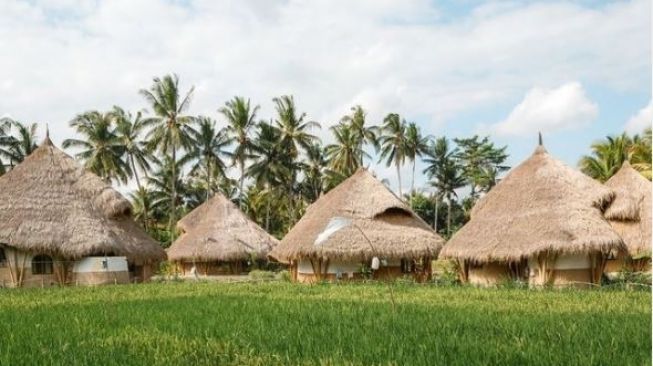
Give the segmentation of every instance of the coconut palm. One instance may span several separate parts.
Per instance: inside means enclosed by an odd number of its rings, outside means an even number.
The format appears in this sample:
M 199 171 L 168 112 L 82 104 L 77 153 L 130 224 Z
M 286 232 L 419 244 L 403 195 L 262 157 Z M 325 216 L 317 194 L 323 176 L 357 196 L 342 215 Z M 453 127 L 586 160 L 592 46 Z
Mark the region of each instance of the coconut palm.
M 119 107 L 115 106 L 111 113 L 116 126 L 115 131 L 116 136 L 124 148 L 125 158 L 128 163 L 130 176 L 134 178 L 139 190 L 143 187 L 139 172 L 140 170 L 146 177 L 151 170 L 151 162 L 157 159 L 147 150 L 145 141 L 143 140 L 145 132 L 146 124 L 141 112 L 137 112 L 135 116 Z
M 180 149 L 187 149 L 191 147 L 192 140 L 189 135 L 190 127 L 193 118 L 184 114 L 189 108 L 194 88 L 193 86 L 182 98 L 179 88 L 179 80 L 177 75 L 167 75 L 162 78 L 154 78 L 153 83 L 149 90 L 143 89 L 139 92 L 149 103 L 154 115 L 146 120 L 145 124 L 152 127 L 147 136 L 149 150 L 157 149 L 163 154 L 169 155 L 172 160 L 171 164 L 170 195 L 169 199 L 170 205 L 169 230 L 173 234 L 176 221 L 176 213 L 177 193 L 175 183 L 178 175 L 177 166 L 177 154 Z
M 0 121 L 0 158 L 4 159 L 9 160 L 8 166 L 13 166 L 13 159 L 12 148 L 15 144 L 15 138 L 12 136 L 10 134 L 11 127 L 13 120 L 6 118 L 2 118 Z M 0 161 L 0 176 L 6 172 L 6 166 L 4 162 Z
M 173 171 L 179 171 L 183 162 L 177 161 L 174 168 L 171 156 L 164 155 L 161 159 L 153 164 L 153 170 L 151 175 L 147 179 L 148 190 L 150 193 L 152 215 L 160 220 L 166 220 L 170 223 L 170 216 L 177 216 L 183 212 L 184 198 L 187 190 L 184 182 L 177 174 L 173 174 Z M 175 196 L 176 201 L 174 206 L 177 212 L 171 212 L 170 198 L 172 195 L 173 188 L 176 193 Z M 168 228 L 171 236 L 175 228 L 172 229 Z
M 410 160 L 412 164 L 411 189 L 410 191 L 411 195 L 415 192 L 414 186 L 416 162 L 417 157 L 422 157 L 424 153 L 428 150 L 429 137 L 422 135 L 419 127 L 416 123 L 412 122 L 407 125 L 405 139 L 405 150 L 406 158 Z
M 190 131 L 191 137 L 193 140 L 193 149 L 189 152 L 189 156 L 194 162 L 191 167 L 190 175 L 194 175 L 201 171 L 206 180 L 206 200 L 208 200 L 213 193 L 212 188 L 211 179 L 225 176 L 226 165 L 223 159 L 230 158 L 231 154 L 226 149 L 231 142 L 225 130 L 216 130 L 216 125 L 215 121 L 208 117 L 199 117 L 195 122 L 196 128 Z
M 435 142 L 430 144 L 424 160 L 426 167 L 423 172 L 428 176 L 431 185 L 436 189 L 436 198 L 441 197 L 446 198 L 448 203 L 447 212 L 447 234 L 451 236 L 451 217 L 453 204 L 454 199 L 458 197 L 456 191 L 465 185 L 465 180 L 462 174 L 462 170 L 455 157 L 458 152 L 455 148 L 452 149 L 448 140 L 444 137 L 435 140 Z
M 277 192 L 287 188 L 290 179 L 292 174 L 290 170 L 288 160 L 290 160 L 289 153 L 281 144 L 282 133 L 281 130 L 271 123 L 259 122 L 255 139 L 254 150 L 256 157 L 247 170 L 247 174 L 253 179 L 256 186 L 260 187 L 267 193 Z M 271 202 L 268 200 L 266 210 L 266 230 L 269 230 Z
M 362 158 L 370 156 L 363 150 L 363 146 L 355 133 L 349 125 L 339 124 L 330 128 L 335 138 L 335 143 L 326 146 L 325 150 L 329 164 L 330 169 L 340 173 L 348 177 L 354 173 L 362 164 Z
M 256 127 L 255 117 L 259 109 L 259 105 L 252 107 L 250 104 L 250 100 L 239 97 L 235 97 L 226 103 L 224 107 L 218 110 L 227 120 L 227 136 L 234 141 L 236 145 L 232 154 L 232 158 L 233 164 L 237 164 L 240 170 L 239 185 L 239 190 L 241 196 L 243 194 L 246 162 L 252 158 L 253 142 L 251 135 L 252 130 Z
M 145 187 L 141 186 L 135 191 L 129 195 L 133 208 L 133 213 L 135 221 L 142 221 L 144 229 L 149 231 L 150 224 L 154 219 L 151 215 L 152 212 L 154 212 L 152 192 Z
M 385 164 L 389 167 L 390 165 L 394 164 L 396 169 L 398 182 L 398 189 L 399 197 L 402 197 L 402 193 L 401 174 L 400 169 L 406 158 L 406 125 L 405 121 L 401 119 L 399 115 L 394 113 L 389 113 L 384 119 L 381 129 L 382 134 L 380 138 L 381 154 L 379 161 L 386 160 Z
M 632 139 L 624 133 L 618 136 L 607 136 L 605 141 L 596 142 L 591 145 L 592 155 L 586 155 L 582 157 L 579 164 L 582 172 L 593 178 L 602 182 L 606 181 L 620 169 L 623 163 L 629 159 L 629 152 L 632 146 Z
M 650 127 L 645 129 L 642 135 L 637 135 L 633 136 L 633 145 L 630 151 L 630 162 L 634 169 L 638 170 L 642 175 L 651 181 L 652 175 L 652 130 Z
M 379 147 L 379 143 L 378 139 L 379 135 L 379 128 L 376 126 L 372 126 L 368 127 L 365 125 L 366 121 L 366 113 L 360 105 L 351 108 L 351 115 L 345 116 L 341 119 L 340 123 L 349 126 L 352 135 L 356 138 L 359 145 L 358 148 L 360 152 L 359 160 L 363 165 L 364 151 L 364 144 L 371 144 L 377 151 Z
M 325 150 L 319 143 L 315 143 L 310 145 L 306 152 L 306 159 L 303 167 L 304 179 L 302 183 L 305 192 L 304 196 L 311 202 L 317 200 L 324 191 L 325 175 L 325 171 L 328 164 Z
M 82 160 L 84 165 L 87 169 L 101 177 L 107 181 L 115 180 L 123 183 L 127 182 L 129 174 L 129 167 L 122 158 L 125 150 L 117 136 L 113 123 L 113 117 L 111 113 L 103 113 L 96 111 L 90 111 L 74 117 L 70 124 L 83 139 L 65 139 L 62 146 L 66 149 L 71 148 L 81 149 L 81 151 L 75 154 L 76 158 Z
M 282 96 L 273 99 L 276 106 L 277 118 L 276 123 L 281 133 L 281 142 L 285 147 L 289 149 L 290 156 L 294 159 L 298 158 L 300 148 L 306 150 L 311 144 L 317 140 L 317 137 L 307 132 L 312 128 L 320 128 L 320 124 L 312 121 L 305 121 L 306 113 L 297 114 L 293 96 Z
M 13 129 L 15 129 L 14 138 L 14 144 L 11 149 L 13 158 L 16 162 L 22 162 L 24 158 L 31 154 L 39 146 L 36 142 L 36 135 L 38 126 L 36 123 L 26 124 L 14 120 L 11 124 Z

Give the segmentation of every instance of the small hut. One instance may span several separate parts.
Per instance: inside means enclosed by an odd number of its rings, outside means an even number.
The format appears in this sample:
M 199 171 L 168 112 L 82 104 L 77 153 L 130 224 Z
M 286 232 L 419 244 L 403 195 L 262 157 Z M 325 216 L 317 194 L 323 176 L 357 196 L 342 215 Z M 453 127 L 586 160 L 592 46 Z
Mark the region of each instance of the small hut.
M 393 278 L 411 274 L 421 281 L 431 276 L 431 260 L 437 256 L 444 241 L 405 204 L 365 169 L 361 168 L 353 175 L 308 207 L 305 214 L 283 239 L 280 245 L 272 251 L 271 257 L 290 264 L 292 280 L 303 282 L 326 280 L 366 278 Z
M 607 218 L 614 229 L 622 238 L 626 246 L 626 251 L 612 253 L 606 267 L 606 273 L 613 274 L 622 270 L 637 271 L 651 271 L 651 255 L 652 219 L 651 215 L 652 205 L 651 183 L 632 167 L 629 163 L 625 162 L 619 171 L 604 184 L 616 192 L 616 198 L 605 212 L 605 218 Z
M 515 168 L 476 204 L 472 211 L 470 221 L 450 239 L 441 252 L 441 257 L 453 259 L 457 264 L 461 281 L 479 285 L 495 285 L 503 281 L 518 279 L 533 285 L 560 285 L 577 284 L 582 286 L 599 283 L 607 257 L 612 250 L 623 248 L 623 241 L 601 214 L 614 198 L 613 191 L 549 155 L 540 142 L 533 155 Z
M 270 250 L 278 244 L 278 240 L 270 235 L 263 229 L 250 219 L 237 207 L 219 192 L 207 201 L 190 212 L 178 222 L 178 227 L 182 232 L 181 236 L 176 240 L 168 250 L 168 259 L 174 263 L 178 272 L 184 275 L 193 273 L 205 275 L 239 274 L 247 270 L 250 265 L 255 261 L 265 260 Z
M 87 171 L 69 156 L 54 146 L 47 136 L 43 143 L 20 164 L 0 178 L 0 286 L 16 287 L 25 286 L 48 286 L 58 284 L 84 284 L 123 283 L 148 280 L 158 262 L 165 259 L 165 251 L 133 221 L 129 202 L 97 176 Z

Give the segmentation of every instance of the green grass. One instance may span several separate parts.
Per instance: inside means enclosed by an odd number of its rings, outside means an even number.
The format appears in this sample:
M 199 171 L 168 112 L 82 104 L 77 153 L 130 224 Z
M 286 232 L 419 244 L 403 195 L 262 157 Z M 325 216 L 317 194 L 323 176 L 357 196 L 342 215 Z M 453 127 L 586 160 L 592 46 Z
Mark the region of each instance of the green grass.
M 219 365 L 357 364 L 446 365 L 502 364 L 642 365 L 651 363 L 651 296 L 649 292 L 603 291 L 532 291 L 521 289 L 486 289 L 408 285 L 393 285 L 395 303 L 394 312 L 387 286 L 379 284 L 339 285 L 295 285 L 284 283 L 169 283 L 86 288 L 0 290 L 0 365 L 41 364 L 112 364 Z

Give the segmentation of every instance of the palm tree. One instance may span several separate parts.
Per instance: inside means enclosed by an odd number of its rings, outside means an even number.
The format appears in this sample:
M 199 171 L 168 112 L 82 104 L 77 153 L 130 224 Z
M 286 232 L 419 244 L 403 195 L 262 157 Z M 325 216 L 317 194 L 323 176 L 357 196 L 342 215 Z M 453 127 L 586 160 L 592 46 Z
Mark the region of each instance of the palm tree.
M 298 117 L 293 96 L 283 96 L 273 99 L 276 106 L 277 116 L 276 124 L 281 132 L 281 143 L 289 149 L 290 155 L 293 159 L 297 159 L 299 152 L 299 147 L 305 150 L 314 142 L 318 138 L 307 131 L 312 128 L 320 128 L 320 124 L 312 121 L 305 121 L 306 113 L 301 113 Z
M 602 182 L 606 181 L 620 169 L 624 162 L 629 160 L 629 153 L 633 145 L 632 140 L 629 136 L 624 133 L 618 136 L 607 136 L 605 141 L 596 142 L 591 145 L 592 155 L 586 155 L 582 157 L 579 164 L 582 172 L 593 178 Z
M 440 197 L 445 197 L 448 203 L 447 212 L 447 235 L 451 235 L 451 213 L 453 205 L 453 200 L 458 197 L 455 190 L 465 186 L 465 180 L 462 174 L 462 170 L 455 157 L 457 153 L 457 149 L 451 149 L 448 140 L 444 137 L 435 140 L 435 142 L 430 144 L 424 160 L 427 166 L 423 172 L 429 177 L 430 183 L 436 190 L 436 200 Z
M 402 197 L 401 174 L 400 172 L 401 166 L 404 162 L 406 157 L 406 125 L 405 121 L 402 121 L 399 115 L 394 113 L 389 113 L 384 119 L 382 127 L 382 134 L 380 138 L 381 150 L 381 155 L 379 161 L 386 159 L 386 165 L 388 167 L 394 163 L 396 169 L 398 182 L 398 189 L 399 197 Z
M 169 224 L 171 216 L 176 216 L 183 211 L 184 198 L 187 192 L 186 185 L 183 181 L 177 174 L 173 174 L 173 171 L 179 171 L 183 162 L 179 161 L 175 162 L 176 167 L 173 166 L 173 161 L 171 156 L 164 155 L 161 159 L 153 164 L 153 172 L 147 179 L 149 196 L 151 201 L 151 211 L 150 216 L 156 217 L 160 220 L 168 220 Z M 175 195 L 175 212 L 170 211 L 171 205 L 169 201 L 174 189 Z M 171 238 L 173 236 L 174 226 L 172 231 L 168 228 Z
M 118 138 L 112 122 L 113 118 L 112 113 L 103 113 L 96 111 L 90 111 L 77 116 L 70 122 L 70 126 L 74 128 L 78 134 L 82 135 L 84 139 L 67 139 L 63 141 L 63 148 L 77 148 L 82 150 L 74 156 L 83 161 L 86 168 L 101 177 L 107 181 L 116 180 L 125 184 L 128 179 L 129 166 L 123 161 L 122 157 L 125 151 L 123 146 Z
M 111 113 L 116 125 L 115 133 L 117 137 L 124 149 L 126 159 L 129 166 L 129 173 L 135 180 L 139 191 L 142 187 L 139 170 L 147 177 L 148 174 L 151 170 L 151 162 L 157 159 L 146 149 L 146 144 L 143 138 L 145 132 L 146 124 L 140 111 L 134 116 L 117 106 L 116 105 Z
M 15 144 L 15 138 L 9 134 L 12 126 L 13 120 L 6 118 L 2 118 L 0 121 L 0 158 L 4 158 L 9 160 L 9 166 L 13 166 L 13 156 L 12 149 Z M 0 176 L 6 172 L 6 166 L 4 162 L 0 161 Z
M 252 164 L 248 167 L 247 174 L 254 179 L 255 185 L 262 188 L 268 193 L 276 191 L 287 186 L 292 173 L 288 167 L 289 153 L 280 143 L 281 141 L 282 133 L 280 129 L 270 123 L 260 122 L 257 129 L 254 147 L 256 157 Z M 270 218 L 270 202 L 268 200 L 266 210 L 266 221 L 265 219 L 266 230 L 269 230 Z
M 231 142 L 225 130 L 216 131 L 216 125 L 215 121 L 208 117 L 199 117 L 196 121 L 197 128 L 190 132 L 194 147 L 189 154 L 194 163 L 191 168 L 190 174 L 195 174 L 202 169 L 206 180 L 206 200 L 208 200 L 213 192 L 211 182 L 212 177 L 224 177 L 226 168 L 223 158 L 227 158 L 232 155 L 225 149 Z
M 314 202 L 324 192 L 325 174 L 325 170 L 328 164 L 325 150 L 319 143 L 314 143 L 306 150 L 306 160 L 303 169 L 304 176 L 303 187 L 305 188 L 306 194 L 305 195 L 309 202 Z
M 328 145 L 325 149 L 330 168 L 335 171 L 347 176 L 351 176 L 362 164 L 362 157 L 370 157 L 364 150 L 357 137 L 349 125 L 340 124 L 330 128 L 335 138 L 335 143 Z
M 150 150 L 157 149 L 164 154 L 170 154 L 171 159 L 170 200 L 170 207 L 169 230 L 174 239 L 174 231 L 176 220 L 176 211 L 177 193 L 175 183 L 177 179 L 177 151 L 183 148 L 188 149 L 191 145 L 191 139 L 189 133 L 192 117 L 183 114 L 189 107 L 194 88 L 193 86 L 182 99 L 179 88 L 179 80 L 177 75 L 167 75 L 162 78 L 154 78 L 153 83 L 149 90 L 143 89 L 139 92 L 150 104 L 155 116 L 147 119 L 145 125 L 153 127 L 147 135 L 149 141 L 148 146 Z
M 429 136 L 422 136 L 420 129 L 416 123 L 412 122 L 407 125 L 405 139 L 405 146 L 406 156 L 412 163 L 411 191 L 411 196 L 414 192 L 415 170 L 417 157 L 421 157 L 428 149 Z
M 365 127 L 366 119 L 366 113 L 360 105 L 351 108 L 352 114 L 348 116 L 344 116 L 339 123 L 346 125 L 350 128 L 352 135 L 356 138 L 359 145 L 358 148 L 360 152 L 359 160 L 363 165 L 364 151 L 364 144 L 371 144 L 377 151 L 379 147 L 379 143 L 378 139 L 379 135 L 379 128 L 376 126 Z
M 24 158 L 31 154 L 39 146 L 36 142 L 36 135 L 38 126 L 36 123 L 28 124 L 24 124 L 18 121 L 12 121 L 12 126 L 16 131 L 14 138 L 14 145 L 11 150 L 12 151 L 13 159 L 17 162 L 22 162 Z
M 154 210 L 152 193 L 153 192 L 144 187 L 139 187 L 134 193 L 130 193 L 130 197 L 133 208 L 134 219 L 138 221 L 142 221 L 144 229 L 147 231 L 149 230 L 149 224 L 152 219 L 151 214 Z
M 239 185 L 239 195 L 243 195 L 243 187 L 245 176 L 245 168 L 247 160 L 251 159 L 251 153 L 253 149 L 253 142 L 251 136 L 251 130 L 256 127 L 255 117 L 259 109 L 258 105 L 252 108 L 249 99 L 245 101 L 243 97 L 234 97 L 232 100 L 225 103 L 225 107 L 219 109 L 219 112 L 226 118 L 228 123 L 227 130 L 227 136 L 235 142 L 236 146 L 232 154 L 233 163 L 238 165 L 240 170 Z
M 638 135 L 633 136 L 633 145 L 630 152 L 630 162 L 634 169 L 638 170 L 645 177 L 650 180 L 652 179 L 652 129 L 649 127 L 644 130 L 642 136 Z

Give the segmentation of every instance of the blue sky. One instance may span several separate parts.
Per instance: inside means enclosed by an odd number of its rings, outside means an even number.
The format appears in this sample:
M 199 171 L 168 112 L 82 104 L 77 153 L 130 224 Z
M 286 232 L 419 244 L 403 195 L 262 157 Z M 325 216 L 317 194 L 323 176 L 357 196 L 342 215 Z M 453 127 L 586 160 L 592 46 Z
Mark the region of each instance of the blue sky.
M 222 0 L 140 0 L 4 0 L 0 4 L 0 114 L 28 122 L 48 123 L 56 144 L 73 134 L 67 123 L 75 114 L 92 109 L 105 110 L 116 104 L 135 111 L 147 107 L 137 91 L 150 85 L 152 77 L 171 72 L 179 73 L 184 87 L 197 87 L 190 113 L 209 115 L 221 121 L 215 110 L 234 95 L 245 95 L 261 106 L 260 118 L 270 118 L 273 113 L 272 96 L 294 94 L 300 109 L 326 127 L 316 133 L 329 142 L 328 128 L 357 103 L 367 109 L 369 122 L 378 124 L 386 113 L 397 112 L 410 121 L 416 121 L 425 133 L 454 138 L 488 133 L 496 143 L 509 145 L 510 165 L 518 164 L 532 152 L 540 130 L 550 152 L 574 166 L 592 141 L 627 130 L 636 131 L 651 123 L 651 1 L 549 1 L 311 0 Z M 395 184 L 394 169 L 372 164 L 377 174 Z M 425 180 L 419 175 L 418 186 Z

